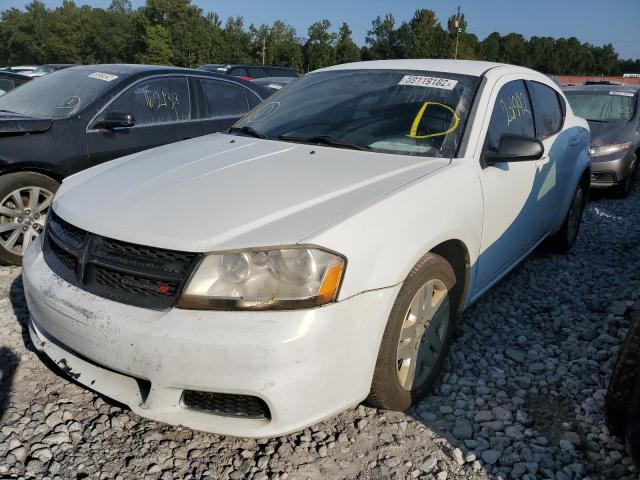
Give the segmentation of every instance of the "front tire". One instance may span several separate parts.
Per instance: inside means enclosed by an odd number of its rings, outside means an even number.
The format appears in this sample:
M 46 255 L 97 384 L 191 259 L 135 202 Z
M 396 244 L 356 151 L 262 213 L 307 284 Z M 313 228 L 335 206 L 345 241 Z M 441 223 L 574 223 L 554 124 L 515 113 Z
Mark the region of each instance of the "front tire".
M 58 182 L 47 176 L 33 172 L 18 172 L 0 176 L 0 263 L 14 265 L 21 265 L 24 253 L 29 244 L 43 231 L 50 208 L 53 197 L 59 186 Z
M 567 253 L 573 246 L 578 236 L 584 211 L 587 201 L 587 196 L 588 192 L 582 181 L 577 187 L 572 198 L 571 204 L 560 230 L 550 237 L 546 243 L 551 250 L 560 253 Z
M 420 400 L 430 391 L 438 377 L 448 352 L 457 315 L 456 276 L 450 264 L 441 256 L 429 252 L 413 269 L 405 281 L 396 299 L 387 323 L 379 352 L 368 402 L 378 408 L 399 411 L 405 411 Z

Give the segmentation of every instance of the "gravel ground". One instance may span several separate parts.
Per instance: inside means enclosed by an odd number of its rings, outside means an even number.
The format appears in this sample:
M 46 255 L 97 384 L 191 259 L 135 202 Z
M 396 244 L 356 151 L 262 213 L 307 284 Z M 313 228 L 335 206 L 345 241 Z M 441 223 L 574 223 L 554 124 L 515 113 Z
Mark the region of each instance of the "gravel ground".
M 466 312 L 457 332 L 445 372 L 435 392 L 407 414 L 379 411 L 361 406 L 295 435 L 259 441 L 216 436 L 146 421 L 104 398 L 75 385 L 45 364 L 32 350 L 25 327 L 27 315 L 18 268 L 0 268 L 0 477 L 68 479 L 95 478 L 128 478 L 313 479 L 419 478 L 424 479 L 638 479 L 620 440 L 609 436 L 602 414 L 606 386 L 619 345 L 629 325 L 629 312 L 640 307 L 640 182 L 630 200 L 597 199 L 589 204 L 578 244 L 567 257 L 536 253 Z

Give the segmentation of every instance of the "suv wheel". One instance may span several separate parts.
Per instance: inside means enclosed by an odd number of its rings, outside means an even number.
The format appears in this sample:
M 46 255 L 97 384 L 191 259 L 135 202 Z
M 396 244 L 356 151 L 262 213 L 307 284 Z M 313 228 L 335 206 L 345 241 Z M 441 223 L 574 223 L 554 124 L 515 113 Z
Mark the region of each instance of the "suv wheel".
M 44 175 L 33 172 L 20 172 L 0 176 L 0 262 L 7 264 L 20 265 L 23 255 L 31 241 L 39 235 L 44 229 L 53 197 L 59 186 L 58 182 Z

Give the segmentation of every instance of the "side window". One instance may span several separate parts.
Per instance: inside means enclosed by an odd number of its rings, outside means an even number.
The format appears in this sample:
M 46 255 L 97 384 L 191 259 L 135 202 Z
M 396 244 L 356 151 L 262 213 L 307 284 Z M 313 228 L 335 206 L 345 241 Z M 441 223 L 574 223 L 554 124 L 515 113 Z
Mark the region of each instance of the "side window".
M 487 133 L 486 146 L 487 150 L 497 151 L 500 139 L 504 135 L 517 135 L 535 138 L 535 132 L 531 106 L 527 91 L 523 81 L 517 80 L 505 84 L 500 90 L 496 99 Z
M 248 75 L 247 70 L 244 68 L 234 68 L 228 72 L 226 72 L 234 76 L 243 77 L 247 77 Z
M 201 79 L 201 83 L 203 91 L 207 104 L 208 118 L 238 117 L 244 115 L 249 109 L 245 88 L 239 85 L 229 82 L 205 79 Z
M 247 95 L 249 103 L 249 109 L 253 109 L 254 108 L 262 102 L 262 100 L 256 96 L 256 95 L 249 91 L 247 91 Z
M 250 77 L 255 78 L 263 78 L 267 77 L 267 74 L 265 70 L 261 68 L 253 68 L 249 67 L 247 70 Z
M 530 81 L 528 85 L 532 101 L 537 133 L 538 138 L 543 139 L 547 138 L 555 134 L 561 130 L 563 122 L 563 115 L 561 106 L 556 91 L 541 83 Z
M 100 117 L 111 111 L 130 113 L 134 115 L 135 126 L 167 123 L 187 120 L 191 120 L 191 109 L 187 77 L 164 77 L 141 82 L 134 85 L 127 90 L 114 101 Z

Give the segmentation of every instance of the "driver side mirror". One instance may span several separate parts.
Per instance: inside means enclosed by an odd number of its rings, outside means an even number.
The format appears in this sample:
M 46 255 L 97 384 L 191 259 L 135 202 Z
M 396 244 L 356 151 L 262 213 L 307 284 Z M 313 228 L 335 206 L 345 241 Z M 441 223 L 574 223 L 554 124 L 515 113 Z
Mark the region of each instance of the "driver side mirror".
M 540 140 L 517 135 L 501 135 L 497 151 L 487 151 L 484 158 L 487 163 L 513 162 L 537 160 L 543 156 L 544 152 L 544 146 Z
M 103 128 L 110 130 L 118 128 L 126 128 L 133 127 L 135 124 L 134 116 L 130 113 L 111 111 L 106 114 L 105 118 L 95 126 Z

